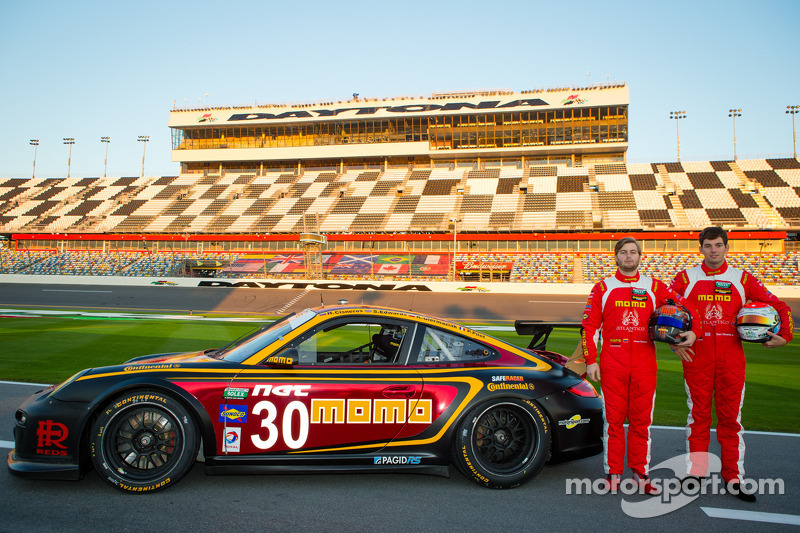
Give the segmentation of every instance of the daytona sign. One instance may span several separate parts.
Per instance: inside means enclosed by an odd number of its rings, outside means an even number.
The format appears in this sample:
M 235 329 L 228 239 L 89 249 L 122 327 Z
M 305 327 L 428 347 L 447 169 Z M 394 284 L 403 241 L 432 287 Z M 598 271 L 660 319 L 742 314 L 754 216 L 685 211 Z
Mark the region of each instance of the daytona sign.
M 409 285 L 358 283 L 354 284 L 333 282 L 329 283 L 297 282 L 271 282 L 251 281 L 246 281 L 233 282 L 221 281 L 200 281 L 198 287 L 254 288 L 275 289 L 309 289 L 342 290 L 383 291 L 421 291 L 432 292 L 432 289 L 424 285 L 409 284 Z
M 548 106 L 548 103 L 538 98 L 520 99 L 501 104 L 501 101 L 486 101 L 477 103 L 463 102 L 455 102 L 443 104 L 416 104 L 392 106 L 348 107 L 333 109 L 293 110 L 278 114 L 257 112 L 253 113 L 237 113 L 230 116 L 227 122 L 262 120 L 299 119 L 306 118 L 327 118 L 336 117 L 341 114 L 352 112 L 356 115 L 367 115 L 384 114 L 380 111 L 388 113 L 422 113 L 456 111 L 464 109 L 504 109 L 520 107 L 531 107 Z

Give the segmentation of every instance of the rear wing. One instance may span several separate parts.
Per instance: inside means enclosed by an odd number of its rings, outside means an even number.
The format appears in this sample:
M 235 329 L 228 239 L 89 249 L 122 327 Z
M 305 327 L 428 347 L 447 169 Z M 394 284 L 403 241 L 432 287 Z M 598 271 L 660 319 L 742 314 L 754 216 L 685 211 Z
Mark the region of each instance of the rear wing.
M 582 329 L 582 324 L 579 322 L 547 322 L 536 320 L 516 320 L 514 324 L 515 328 L 517 334 L 523 336 L 533 336 L 527 348 L 530 350 L 546 350 L 546 344 L 549 337 L 555 327 L 576 328 Z

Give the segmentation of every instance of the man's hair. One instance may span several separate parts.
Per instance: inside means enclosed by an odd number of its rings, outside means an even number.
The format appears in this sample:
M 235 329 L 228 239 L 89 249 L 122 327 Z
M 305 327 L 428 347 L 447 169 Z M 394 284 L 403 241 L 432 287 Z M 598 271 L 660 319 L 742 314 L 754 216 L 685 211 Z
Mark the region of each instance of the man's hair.
M 614 249 L 615 256 L 623 246 L 630 243 L 634 243 L 640 255 L 641 253 L 641 246 L 635 238 L 631 237 L 624 237 L 617 242 Z
M 716 226 L 710 226 L 712 227 L 707 227 L 702 230 L 699 235 L 698 238 L 700 245 L 702 246 L 705 240 L 714 240 L 718 238 L 722 238 L 723 244 L 728 245 L 728 236 L 726 230 L 720 227 Z

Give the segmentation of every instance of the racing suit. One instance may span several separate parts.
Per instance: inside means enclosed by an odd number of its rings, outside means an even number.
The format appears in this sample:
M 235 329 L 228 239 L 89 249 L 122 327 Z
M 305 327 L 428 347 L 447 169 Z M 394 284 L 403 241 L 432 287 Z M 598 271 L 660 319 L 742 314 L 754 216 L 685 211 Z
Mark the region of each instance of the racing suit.
M 687 475 L 703 477 L 708 475 L 708 452 L 712 419 L 711 408 L 713 395 L 717 419 L 717 437 L 721 450 L 722 477 L 726 482 L 740 480 L 744 473 L 743 463 L 745 448 L 740 420 L 745 388 L 745 353 L 735 325 L 737 314 L 742 306 L 749 301 L 768 303 L 777 310 L 781 318 L 780 336 L 789 341 L 793 338 L 793 324 L 790 308 L 767 290 L 761 282 L 750 273 L 730 266 L 726 262 L 713 271 L 704 264 L 679 272 L 670 287 L 695 304 L 703 322 L 704 337 L 699 337 L 693 348 L 693 362 L 682 361 L 689 413 L 687 420 Z
M 640 274 L 630 277 L 623 276 L 618 269 L 616 274 L 597 283 L 593 288 L 586 305 L 582 323 L 582 348 L 587 365 L 597 362 L 596 333 L 601 332 L 602 343 L 599 362 L 604 411 L 604 474 L 623 474 L 626 444 L 624 424 L 628 418 L 627 456 L 629 468 L 641 475 L 648 475 L 651 443 L 650 434 L 655 395 L 657 367 L 655 346 L 648 333 L 648 322 L 655 309 L 671 299 L 685 306 L 693 317 L 693 330 L 699 338 L 701 329 L 695 308 L 661 282 Z

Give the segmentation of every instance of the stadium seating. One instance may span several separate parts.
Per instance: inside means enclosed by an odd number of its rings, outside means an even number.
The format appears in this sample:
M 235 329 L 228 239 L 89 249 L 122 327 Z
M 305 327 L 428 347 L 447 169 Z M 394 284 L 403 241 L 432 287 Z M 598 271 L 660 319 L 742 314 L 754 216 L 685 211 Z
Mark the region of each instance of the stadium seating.
M 0 232 L 141 232 L 195 233 L 296 232 L 302 214 L 315 215 L 320 232 L 449 231 L 452 215 L 460 217 L 463 231 L 549 231 L 563 229 L 620 230 L 646 228 L 698 229 L 710 224 L 743 229 L 800 227 L 800 163 L 793 159 L 753 160 L 642 164 L 600 164 L 588 167 L 568 167 L 561 165 L 539 165 L 526 168 L 506 167 L 472 170 L 456 168 L 325 171 L 240 173 L 131 178 L 33 179 L 0 179 Z

